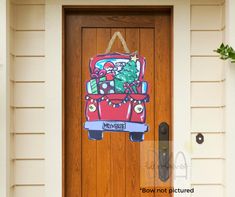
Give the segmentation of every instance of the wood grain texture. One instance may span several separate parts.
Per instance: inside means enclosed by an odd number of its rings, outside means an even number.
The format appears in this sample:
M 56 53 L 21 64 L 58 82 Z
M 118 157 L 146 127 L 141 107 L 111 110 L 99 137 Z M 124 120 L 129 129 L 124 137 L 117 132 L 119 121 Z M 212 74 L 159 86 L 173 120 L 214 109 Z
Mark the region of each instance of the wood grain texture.
M 114 27 L 112 28 L 119 27 L 154 27 L 154 20 L 155 22 L 154 16 L 148 15 L 145 17 L 137 15 L 132 16 L 130 15 L 120 15 L 119 13 L 111 12 L 110 11 L 109 15 L 104 16 L 100 15 L 96 15 L 94 16 L 90 15 L 89 17 L 85 16 L 80 18 L 81 22 L 81 25 L 84 27 Z
M 81 118 L 82 122 L 80 123 L 82 128 L 79 132 L 82 132 L 82 148 L 81 152 L 82 156 L 82 197 L 94 197 L 96 196 L 97 188 L 97 141 L 89 140 L 87 135 L 87 131 L 83 129 L 83 123 L 86 121 L 85 116 L 85 106 L 85 96 L 86 92 L 85 81 L 90 78 L 89 69 L 89 62 L 90 58 L 96 55 L 97 28 L 84 28 L 82 31 L 82 84 L 77 84 L 80 86 L 82 94 L 81 96 L 82 102 L 81 100 L 82 105 L 81 112 Z
M 171 41 L 170 12 L 161 11 L 157 12 L 141 13 L 122 11 L 118 14 L 117 10 L 113 12 L 97 12 L 85 14 L 73 10 L 65 14 L 65 38 L 64 95 L 64 187 L 64 197 L 90 197 L 94 196 L 101 197 L 117 197 L 124 196 L 128 197 L 155 196 L 159 194 L 147 193 L 142 193 L 139 187 L 155 187 L 159 182 L 156 172 L 156 150 L 158 137 L 157 132 L 157 124 L 161 121 L 167 121 L 171 125 L 171 64 L 170 59 L 171 55 L 170 46 Z M 149 126 L 149 131 L 145 136 L 145 141 L 141 143 L 137 143 L 129 142 L 129 133 L 113 133 L 105 132 L 103 141 L 94 141 L 88 140 L 87 131 L 82 128 L 85 121 L 84 111 L 85 81 L 89 79 L 89 59 L 97 54 L 104 53 L 112 34 L 117 31 L 120 31 L 126 40 L 128 46 L 131 51 L 139 51 L 142 56 L 146 57 L 147 63 L 147 67 L 145 75 L 145 80 L 149 82 L 150 103 L 147 104 L 147 117 L 146 121 Z M 110 52 L 124 52 L 123 48 L 120 41 L 116 39 Z M 170 178 L 163 186 L 170 187 L 172 183 Z M 156 95 L 161 98 L 156 100 Z M 162 50 L 160 45 L 164 45 Z
M 155 39 L 155 71 L 156 75 L 155 80 L 155 94 L 156 92 L 155 101 L 155 109 L 154 107 L 155 115 L 155 135 L 158 136 L 158 127 L 162 122 L 166 122 L 169 126 L 170 132 L 170 141 L 171 143 L 173 134 L 172 130 L 171 119 L 172 97 L 171 92 L 172 94 L 171 85 L 172 81 L 170 79 L 172 78 L 171 63 L 171 26 L 168 24 L 171 24 L 171 16 L 169 15 L 156 16 Z M 156 161 L 155 166 L 155 187 L 164 188 L 170 188 L 172 181 L 172 173 L 173 167 L 170 168 L 170 178 L 165 182 L 160 181 L 158 171 L 158 142 L 159 142 L 155 136 L 155 161 Z M 159 197 L 172 196 L 169 194 L 165 194 L 159 193 L 154 195 Z M 172 154 L 174 153 L 170 152 L 170 162 L 172 159 Z M 170 150 L 172 150 L 172 144 L 170 143 Z
M 139 197 L 140 195 L 140 190 L 139 192 L 140 184 L 140 143 L 134 143 L 129 140 L 128 139 L 129 136 L 127 134 L 126 139 L 126 197 Z M 128 47 L 131 52 L 135 51 L 139 51 L 140 45 L 139 32 L 139 28 L 126 28 L 126 42 L 128 43 Z
M 107 197 L 111 196 L 111 184 L 110 186 L 111 180 L 111 135 L 109 132 L 105 132 L 107 133 L 104 133 L 104 139 L 101 141 L 97 141 L 97 196 Z M 109 41 L 111 37 L 111 29 L 109 28 L 97 28 L 97 40 L 96 44 L 97 50 L 97 54 L 101 54 L 105 51 Z
M 153 188 L 155 179 L 155 167 L 154 169 L 155 161 L 155 154 L 154 156 L 155 149 L 155 145 L 154 141 L 156 136 L 155 135 L 155 127 L 154 118 L 155 114 L 153 110 L 155 106 L 154 97 L 155 99 L 155 93 L 154 89 L 155 85 L 154 81 L 155 77 L 155 70 L 154 66 L 155 52 L 154 41 L 155 37 L 154 32 L 154 28 L 141 28 L 139 33 L 140 45 L 140 54 L 146 58 L 146 65 L 145 80 L 149 82 L 149 90 L 150 102 L 146 106 L 146 113 L 148 114 L 146 117 L 146 122 L 149 127 L 148 131 L 145 135 L 145 141 L 140 144 L 140 187 L 148 187 Z M 141 196 L 151 197 L 155 195 L 152 193 L 141 193 Z
M 125 142 L 129 139 L 125 139 L 128 137 L 127 134 L 120 133 L 116 133 L 116 132 L 111 134 L 111 172 L 112 176 L 111 177 L 111 196 L 114 197 L 125 196 L 126 194 L 126 178 L 125 180 L 126 174 L 126 161 L 125 156 L 126 150 L 126 146 Z M 120 52 L 125 52 L 120 41 L 116 39 L 111 50 L 111 52 L 117 51 Z M 111 30 L 111 34 L 115 33 L 117 31 L 121 32 L 125 40 L 125 29 L 117 28 L 112 28 Z
M 75 197 L 81 197 L 81 192 L 82 188 L 81 184 L 82 174 L 82 169 L 81 162 L 82 164 L 81 141 L 82 136 L 81 133 L 82 126 L 81 123 L 82 119 L 81 110 L 81 103 L 82 99 L 81 92 L 81 78 L 82 74 L 81 63 L 82 58 L 81 53 L 81 30 L 75 20 L 71 16 L 67 16 L 66 21 L 66 26 L 65 49 L 66 47 L 65 55 L 65 59 L 66 63 L 64 66 L 64 116 L 65 117 L 64 124 L 64 172 L 64 190 L 65 196 Z

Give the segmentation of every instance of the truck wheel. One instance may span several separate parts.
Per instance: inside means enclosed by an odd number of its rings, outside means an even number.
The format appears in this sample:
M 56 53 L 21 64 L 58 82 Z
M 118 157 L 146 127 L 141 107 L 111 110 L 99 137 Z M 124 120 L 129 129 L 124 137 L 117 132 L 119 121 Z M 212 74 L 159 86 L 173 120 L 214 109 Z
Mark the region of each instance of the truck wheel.
M 88 138 L 91 140 L 102 140 L 103 138 L 103 132 L 101 131 L 88 131 Z
M 144 133 L 138 132 L 131 132 L 129 135 L 130 140 L 133 142 L 140 142 L 144 140 Z

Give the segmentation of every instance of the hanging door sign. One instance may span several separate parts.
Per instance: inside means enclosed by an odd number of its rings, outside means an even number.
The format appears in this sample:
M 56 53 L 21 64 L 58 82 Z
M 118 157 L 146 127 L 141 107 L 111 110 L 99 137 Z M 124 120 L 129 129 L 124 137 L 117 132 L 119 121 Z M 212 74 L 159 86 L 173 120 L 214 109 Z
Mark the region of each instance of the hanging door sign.
M 144 133 L 148 131 L 148 127 L 145 123 L 146 117 L 146 109 L 145 104 L 149 101 L 148 90 L 148 83 L 144 79 L 144 74 L 146 62 L 144 57 L 140 56 L 137 52 L 130 53 L 120 32 L 116 32 L 111 39 L 105 54 L 96 56 L 91 58 L 89 66 L 90 66 L 90 80 L 86 82 L 86 105 L 85 111 L 86 121 L 84 126 L 88 131 L 88 138 L 94 140 L 102 140 L 104 131 L 111 132 L 130 132 L 130 140 L 134 142 L 139 142 L 144 140 Z M 116 37 L 120 39 L 127 53 L 109 53 L 109 52 Z

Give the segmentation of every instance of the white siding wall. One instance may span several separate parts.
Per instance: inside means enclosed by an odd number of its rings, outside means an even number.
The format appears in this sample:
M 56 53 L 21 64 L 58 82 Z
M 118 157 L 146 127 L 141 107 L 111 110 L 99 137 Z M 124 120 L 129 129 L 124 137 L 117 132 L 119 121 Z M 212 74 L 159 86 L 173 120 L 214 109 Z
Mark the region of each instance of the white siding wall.
M 234 158 L 235 158 L 235 150 L 234 146 L 235 132 L 235 120 L 234 122 L 235 107 L 234 103 L 235 97 L 235 69 L 234 64 L 229 61 L 227 61 L 226 68 L 226 91 L 225 89 L 226 97 L 226 109 L 225 113 L 226 119 L 225 126 L 226 124 L 226 148 L 225 146 L 226 152 L 226 183 L 225 181 L 226 187 L 226 195 L 229 196 L 234 193 L 235 178 L 235 169 L 234 171 L 235 162 Z M 226 0 L 226 4 L 225 6 L 226 11 L 225 36 L 225 40 L 227 44 L 228 42 L 231 46 L 235 46 L 235 24 L 233 21 L 235 17 L 234 6 L 235 8 L 235 1 L 233 0 Z
M 44 192 L 45 188 L 45 171 L 44 167 L 45 163 L 45 137 L 44 112 L 45 108 L 44 99 L 45 98 L 44 91 L 45 85 L 44 70 L 45 48 L 44 50 L 45 18 L 45 6 L 43 0 L 15 0 L 11 2 L 12 19 L 11 22 L 11 27 L 12 43 L 10 51 L 11 57 L 11 77 L 12 97 L 11 106 L 13 115 L 11 132 L 13 145 L 11 158 L 12 158 L 13 169 L 12 169 L 14 177 L 11 183 L 12 192 L 14 197 L 41 197 L 45 196 Z
M 225 138 L 224 113 L 225 109 L 224 96 L 224 85 L 225 81 L 224 74 L 224 63 L 219 59 L 217 54 L 213 50 L 217 48 L 223 41 L 224 33 L 224 4 L 223 0 L 191 0 L 191 132 L 192 154 L 191 183 L 195 190 L 193 197 L 204 197 L 208 196 L 219 197 L 224 197 L 224 174 L 225 160 L 224 156 Z M 197 133 L 202 133 L 204 136 L 204 143 L 199 145 L 196 141 L 196 137 Z

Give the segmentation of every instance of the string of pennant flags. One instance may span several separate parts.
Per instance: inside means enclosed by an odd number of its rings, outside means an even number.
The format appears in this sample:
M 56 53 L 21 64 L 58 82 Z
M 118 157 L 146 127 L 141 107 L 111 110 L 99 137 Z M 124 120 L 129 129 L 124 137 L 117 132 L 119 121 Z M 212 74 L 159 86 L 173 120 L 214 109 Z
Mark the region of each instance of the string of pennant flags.
M 91 98 L 91 97 L 87 95 L 85 98 L 85 99 L 95 103 L 98 103 L 102 101 L 106 101 L 109 105 L 115 108 L 117 108 L 121 106 L 123 105 L 121 104 L 125 104 L 125 103 L 130 101 L 131 102 L 140 104 L 145 102 L 149 102 L 149 96 L 147 96 L 143 99 L 139 100 L 133 98 L 129 95 L 128 95 L 122 100 L 118 103 L 116 102 L 112 102 L 107 96 L 103 96 L 97 99 Z

